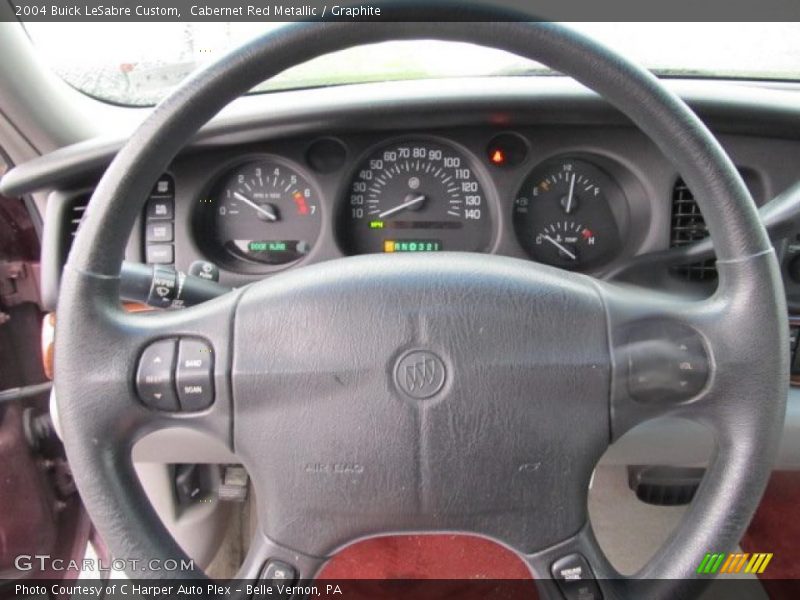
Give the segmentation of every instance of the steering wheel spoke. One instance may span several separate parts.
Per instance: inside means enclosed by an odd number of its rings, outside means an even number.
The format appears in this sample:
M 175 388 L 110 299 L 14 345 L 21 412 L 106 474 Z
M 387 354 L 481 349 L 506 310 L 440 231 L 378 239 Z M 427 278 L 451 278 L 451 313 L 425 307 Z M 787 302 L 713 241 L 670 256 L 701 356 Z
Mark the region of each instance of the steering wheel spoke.
M 591 526 L 588 522 L 578 533 L 563 541 L 531 555 L 522 556 L 536 578 L 541 598 L 560 600 L 567 598 L 577 598 L 613 600 L 626 600 L 632 598 L 646 598 L 656 600 L 665 600 L 675 598 L 696 598 L 701 592 L 709 580 L 685 578 L 681 579 L 657 578 L 652 575 L 654 567 L 659 568 L 656 563 L 671 559 L 660 550 L 637 574 L 625 575 L 618 572 L 608 559 L 594 534 Z
M 152 559 L 182 559 L 184 555 L 171 538 L 151 507 L 134 471 L 131 453 L 134 443 L 149 433 L 172 427 L 190 428 L 216 438 L 230 449 L 230 394 L 227 382 L 230 361 L 229 344 L 233 310 L 237 295 L 233 293 L 196 307 L 180 311 L 127 313 L 119 303 L 119 279 L 76 270 L 68 266 L 62 281 L 62 297 L 73 295 L 83 298 L 83 302 L 61 302 L 59 310 L 60 327 L 69 327 L 72 336 L 56 336 L 56 396 L 60 426 L 65 439 L 68 459 L 73 463 L 85 463 L 94 476 L 105 482 L 88 505 L 103 508 L 103 512 L 89 509 L 96 526 L 107 532 L 132 522 L 148 541 L 131 549 L 125 556 L 145 562 Z M 180 339 L 203 339 L 213 350 L 211 380 L 214 392 L 210 406 L 196 411 L 165 410 L 151 402 L 159 399 L 145 393 L 157 382 L 179 395 L 176 389 Z M 143 369 L 141 364 L 149 349 L 165 340 L 174 341 L 175 353 L 171 360 L 161 354 L 162 371 Z M 121 489 L 126 490 L 124 503 L 115 499 Z M 189 577 L 199 574 L 188 570 L 175 575 Z M 149 374 L 150 380 L 146 382 L 141 372 Z
M 117 288 L 116 280 L 73 272 L 65 284 L 86 287 L 94 300 L 91 305 L 81 307 L 91 315 L 83 315 L 80 359 L 66 349 L 57 349 L 58 361 L 62 363 L 79 360 L 88 366 L 81 377 L 68 380 L 62 376 L 57 383 L 57 393 L 73 394 L 73 387 L 79 389 L 84 402 L 65 405 L 60 411 L 84 411 L 98 417 L 87 421 L 101 433 L 100 442 L 129 447 L 143 435 L 163 428 L 181 427 L 199 430 L 216 437 L 230 447 L 230 394 L 227 383 L 230 362 L 229 343 L 236 293 L 187 310 L 132 313 L 125 312 L 113 298 Z M 89 365 L 103 365 L 95 370 Z
M 601 549 L 592 531 L 591 526 L 587 523 L 577 533 L 562 541 L 532 554 L 520 556 L 528 565 L 537 581 L 541 598 L 560 600 L 565 598 L 610 599 L 616 597 L 613 593 L 621 580 L 625 579 L 612 566 Z M 610 582 L 615 582 L 613 588 Z
M 669 415 L 699 421 L 715 430 L 735 408 L 736 398 L 744 398 L 744 404 L 766 386 L 779 387 L 783 382 L 763 380 L 753 370 L 754 362 L 770 355 L 776 340 L 787 336 L 778 319 L 772 331 L 766 331 L 749 316 L 755 310 L 766 310 L 767 306 L 757 306 L 767 281 L 757 273 L 772 261 L 771 252 L 746 260 L 719 264 L 720 282 L 718 291 L 709 298 L 700 300 L 611 284 L 599 284 L 607 307 L 614 368 L 611 396 L 611 417 L 612 439 L 616 439 L 635 425 L 653 418 Z M 764 372 L 774 373 L 776 365 L 765 365 Z
M 611 436 L 613 441 L 639 423 L 661 416 L 692 413 L 686 408 L 704 399 L 713 387 L 714 357 L 710 352 L 709 336 L 715 336 L 715 325 L 727 309 L 723 304 L 714 299 L 702 301 L 659 294 L 649 290 L 603 284 L 601 288 L 607 308 L 613 361 L 613 380 L 611 388 Z
M 239 581 L 249 581 L 256 585 L 261 584 L 271 586 L 282 585 L 293 585 L 299 582 L 308 582 L 313 579 L 328 558 L 307 555 L 276 542 L 265 536 L 262 532 L 258 531 L 252 540 L 246 557 L 241 566 L 235 578 Z

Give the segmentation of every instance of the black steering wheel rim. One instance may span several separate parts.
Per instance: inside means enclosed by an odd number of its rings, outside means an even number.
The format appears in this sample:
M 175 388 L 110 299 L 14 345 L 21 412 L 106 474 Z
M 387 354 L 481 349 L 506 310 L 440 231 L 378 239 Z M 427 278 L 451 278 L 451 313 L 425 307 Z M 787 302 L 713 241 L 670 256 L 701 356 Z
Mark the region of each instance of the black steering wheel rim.
M 250 293 L 246 290 L 191 309 L 154 318 L 125 315 L 118 306 L 119 274 L 127 236 L 154 181 L 198 129 L 228 103 L 262 81 L 313 57 L 351 46 L 388 40 L 428 38 L 471 42 L 507 50 L 543 63 L 594 89 L 623 112 L 658 145 L 695 191 L 715 245 L 720 273 L 719 289 L 711 301 L 693 304 L 691 325 L 712 348 L 708 403 L 678 403 L 668 409 L 675 414 L 687 413 L 713 427 L 721 460 L 712 468 L 682 526 L 637 577 L 647 580 L 666 579 L 647 594 L 674 597 L 682 579 L 692 577 L 704 553 L 735 545 L 757 505 L 777 449 L 785 407 L 788 365 L 784 301 L 778 264 L 753 202 L 738 173 L 713 136 L 683 102 L 668 91 L 650 73 L 564 27 L 545 23 L 419 23 L 342 24 L 296 24 L 253 41 L 190 78 L 155 109 L 116 157 L 96 189 L 65 269 L 58 309 L 60 325 L 56 345 L 56 389 L 64 441 L 76 481 L 95 524 L 118 556 L 149 558 L 185 558 L 146 501 L 131 467 L 130 450 L 136 439 L 168 422 L 160 417 L 148 422 L 141 407 L 123 409 L 114 421 L 103 415 L 108 395 L 118 388 L 133 398 L 132 361 L 145 340 L 157 339 L 171 331 L 214 336 L 232 324 L 211 321 L 223 309 L 240 319 Z M 624 344 L 615 326 L 651 316 L 659 305 L 676 320 L 682 309 L 673 303 L 634 305 L 635 296 L 595 281 L 596 297 L 605 307 L 611 345 L 611 363 L 619 359 L 614 348 Z M 558 553 L 579 548 L 598 574 L 618 575 L 593 547 L 589 528 L 556 545 Z M 634 408 L 630 423 L 613 415 L 627 405 L 621 401 L 611 407 L 612 438 L 621 434 L 649 409 Z M 635 583 L 626 579 L 603 588 L 608 596 L 627 597 Z M 531 552 L 530 562 L 541 575 L 553 553 Z M 482 278 L 505 266 L 504 259 L 489 260 L 479 267 Z M 218 362 L 233 361 L 234 347 L 216 348 Z M 343 259 L 366 270 L 378 257 Z M 222 437 L 231 433 L 205 421 L 198 426 Z M 298 277 L 289 282 L 305 292 L 314 286 Z M 196 572 L 147 573 L 143 575 L 192 577 Z M 570 284 L 587 287 L 586 277 L 565 275 Z M 514 282 L 525 279 L 517 264 L 507 274 Z M 421 264 L 410 260 L 400 267 L 410 274 Z M 469 272 L 457 259 L 451 276 Z M 612 365 L 609 378 L 614 387 L 618 365 Z M 295 561 L 302 564 L 305 553 L 294 551 Z M 546 284 L 557 286 L 548 272 Z M 431 269 L 447 267 L 438 260 Z

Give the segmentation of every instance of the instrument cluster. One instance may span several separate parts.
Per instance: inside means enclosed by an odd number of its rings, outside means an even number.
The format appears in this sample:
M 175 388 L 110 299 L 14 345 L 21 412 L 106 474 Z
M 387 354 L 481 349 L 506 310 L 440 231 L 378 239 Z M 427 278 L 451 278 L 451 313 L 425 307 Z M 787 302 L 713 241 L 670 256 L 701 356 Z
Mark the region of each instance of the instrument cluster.
M 375 253 L 425 253 L 447 251 L 508 254 L 565 269 L 584 272 L 600 272 L 626 250 L 630 220 L 629 184 L 636 179 L 611 157 L 579 147 L 537 151 L 535 141 L 516 132 L 504 132 L 482 140 L 465 143 L 446 136 L 423 134 L 393 136 L 351 144 L 339 138 L 321 138 L 308 144 L 300 156 L 287 156 L 271 151 L 246 153 L 208 175 L 193 217 L 193 237 L 204 258 L 236 274 L 268 274 L 294 265 L 347 255 Z

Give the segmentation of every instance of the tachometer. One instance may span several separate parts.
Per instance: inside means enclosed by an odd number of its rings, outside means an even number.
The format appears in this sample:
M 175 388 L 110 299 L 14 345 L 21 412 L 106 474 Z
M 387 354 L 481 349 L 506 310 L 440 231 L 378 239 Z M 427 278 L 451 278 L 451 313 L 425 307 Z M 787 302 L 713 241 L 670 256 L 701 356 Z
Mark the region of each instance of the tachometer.
M 214 190 L 210 198 L 204 200 L 208 205 L 206 210 L 211 212 L 211 236 L 218 251 L 216 257 L 236 270 L 247 271 L 259 271 L 259 266 L 279 266 L 299 260 L 310 252 L 319 235 L 320 223 L 318 200 L 310 182 L 295 169 L 271 159 L 264 159 L 243 164 L 228 174 Z
M 518 240 L 535 261 L 573 270 L 589 269 L 604 264 L 616 255 L 622 247 L 619 223 L 610 203 L 610 197 L 621 198 L 621 192 L 614 180 L 598 167 L 588 161 L 568 158 L 547 162 L 535 168 L 525 181 L 515 201 L 513 222 Z
M 429 140 L 413 140 L 392 143 L 370 154 L 359 166 L 348 188 L 339 222 L 340 240 L 345 250 L 352 254 L 384 252 L 486 251 L 491 243 L 492 231 L 488 205 L 483 188 L 466 156 L 449 145 Z

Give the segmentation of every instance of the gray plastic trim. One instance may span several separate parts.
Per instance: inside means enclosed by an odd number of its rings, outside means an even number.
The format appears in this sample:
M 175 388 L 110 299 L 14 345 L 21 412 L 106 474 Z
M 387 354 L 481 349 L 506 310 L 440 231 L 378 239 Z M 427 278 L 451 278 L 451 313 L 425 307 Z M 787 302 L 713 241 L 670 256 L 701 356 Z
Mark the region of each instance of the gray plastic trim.
M 363 130 L 381 130 L 495 123 L 500 120 L 507 126 L 518 123 L 630 125 L 630 121 L 595 93 L 569 79 L 558 77 L 492 78 L 492 91 L 487 93 L 485 80 L 475 78 L 354 85 L 274 93 L 237 100 L 200 130 L 189 147 L 236 144 L 325 130 L 333 131 L 351 127 L 354 122 Z M 800 137 L 800 85 L 785 89 L 734 82 L 667 80 L 664 85 L 679 94 L 717 133 L 736 133 L 796 139 Z M 67 184 L 105 168 L 143 116 L 141 109 L 117 109 L 132 112 L 138 117 L 124 126 L 124 130 L 109 137 L 89 139 L 60 149 L 13 169 L 0 182 L 0 191 L 9 195 L 25 193 L 48 186 Z

